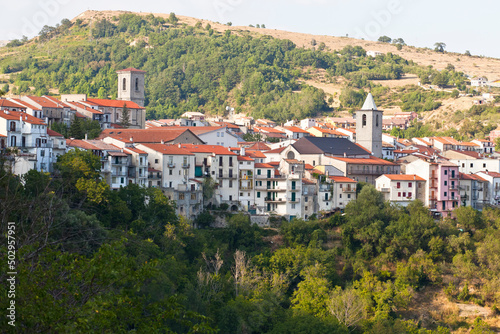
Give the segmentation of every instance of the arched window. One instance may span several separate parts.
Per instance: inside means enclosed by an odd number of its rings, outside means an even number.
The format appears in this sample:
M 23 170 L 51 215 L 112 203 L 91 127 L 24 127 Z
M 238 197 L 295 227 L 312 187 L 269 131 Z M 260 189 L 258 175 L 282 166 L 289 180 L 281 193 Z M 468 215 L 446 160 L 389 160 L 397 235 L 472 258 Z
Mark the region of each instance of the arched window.
M 126 90 L 126 78 L 123 78 L 122 90 Z
M 379 125 L 379 115 L 376 115 L 376 127 L 380 126 Z
M 366 114 L 363 114 L 362 117 L 362 125 L 363 127 L 366 126 L 367 118 Z
M 139 91 L 139 80 L 137 77 L 135 80 L 135 90 L 138 91 Z

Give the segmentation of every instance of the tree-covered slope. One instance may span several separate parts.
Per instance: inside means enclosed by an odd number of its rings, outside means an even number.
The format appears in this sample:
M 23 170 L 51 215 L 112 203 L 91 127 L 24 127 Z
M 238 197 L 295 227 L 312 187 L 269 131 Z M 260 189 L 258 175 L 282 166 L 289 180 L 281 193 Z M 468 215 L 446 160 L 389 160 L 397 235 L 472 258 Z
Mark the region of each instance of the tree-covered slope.
M 348 47 L 338 51 L 327 51 L 321 45 L 316 49 L 300 48 L 290 41 L 277 39 L 267 36 L 252 36 L 245 31 L 217 33 L 208 25 L 187 26 L 178 24 L 174 16 L 168 21 L 151 15 L 144 17 L 133 14 L 123 14 L 117 17 L 90 22 L 78 20 L 73 23 L 64 19 L 59 27 L 45 27 L 35 41 L 13 41 L 0 55 L 0 71 L 11 74 L 10 79 L 15 86 L 14 93 L 23 94 L 28 92 L 40 95 L 51 93 L 85 93 L 92 96 L 107 97 L 116 96 L 116 70 L 134 66 L 147 71 L 146 88 L 146 103 L 149 118 L 175 117 L 186 111 L 200 110 L 214 114 L 222 113 L 228 104 L 240 111 L 250 112 L 257 117 L 266 117 L 280 121 L 317 115 L 330 111 L 323 91 L 299 83 L 298 79 L 307 77 L 307 68 L 319 68 L 327 70 L 330 76 L 345 76 L 358 87 L 369 87 L 368 79 L 397 79 L 412 65 L 398 56 L 391 54 L 375 58 L 369 58 L 361 47 Z

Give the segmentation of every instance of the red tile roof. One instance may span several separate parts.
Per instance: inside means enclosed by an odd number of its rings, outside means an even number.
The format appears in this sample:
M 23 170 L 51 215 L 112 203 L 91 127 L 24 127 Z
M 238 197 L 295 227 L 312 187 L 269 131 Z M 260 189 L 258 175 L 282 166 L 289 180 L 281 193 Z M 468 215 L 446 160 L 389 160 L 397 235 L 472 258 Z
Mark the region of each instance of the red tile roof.
M 279 148 L 267 151 L 264 152 L 264 154 L 270 153 L 271 154 L 276 153 L 280 153 L 286 149 L 286 147 L 281 147 Z
M 286 126 L 282 127 L 282 128 L 295 133 L 308 133 L 308 132 L 298 127 L 294 126 Z
M 266 158 L 266 156 L 261 151 L 253 150 L 246 150 L 245 153 L 246 156 L 249 156 L 253 158 Z
M 179 145 L 157 144 L 142 144 L 143 146 L 163 154 L 170 155 L 195 155 L 192 153 L 187 149 L 179 147 Z
M 58 137 L 63 137 L 63 135 L 57 132 L 50 129 L 47 129 L 47 133 L 49 136 Z
M 305 178 L 302 178 L 302 183 L 306 185 L 312 185 L 317 184 L 313 181 Z
M 355 183 L 357 183 L 356 181 L 350 178 L 342 176 L 330 176 L 329 178 L 335 182 Z
M 262 142 L 257 142 L 247 148 L 249 150 L 253 150 L 266 151 L 270 150 L 270 147 L 264 143 Z
M 491 176 L 495 178 L 500 178 L 500 173 L 496 172 L 488 171 L 482 171 L 478 173 L 481 173 Z
M 29 108 L 33 110 L 41 110 L 41 108 L 33 106 L 33 105 L 19 99 L 15 98 L 11 98 L 10 100 L 11 100 L 26 108 Z
M 223 146 L 217 145 L 205 145 L 185 144 L 181 144 L 181 147 L 184 148 L 189 151 L 195 153 L 214 153 L 217 155 L 229 155 L 236 156 L 236 154 L 228 149 L 228 148 Z
M 60 101 L 56 100 L 55 101 L 52 99 L 45 96 L 40 97 L 36 96 L 27 96 L 30 100 L 38 104 L 42 107 L 51 108 L 63 108 L 63 107 Z
M 255 160 L 251 158 L 246 156 L 238 156 L 237 159 L 239 161 L 253 161 Z
M 68 147 L 75 147 L 87 150 L 101 150 L 100 148 L 94 145 L 83 140 L 75 139 L 66 139 L 66 143 Z
M 267 163 L 256 163 L 255 166 L 255 168 L 272 168 L 270 169 L 274 168 L 273 166 Z
M 0 111 L 0 118 L 3 118 L 9 120 L 15 120 L 19 121 L 21 116 L 22 117 L 22 121 L 30 124 L 39 125 L 47 125 L 44 121 L 40 119 L 30 115 L 24 112 L 12 111 L 2 110 L 4 111 Z
M 409 175 L 401 174 L 385 174 L 382 176 L 384 176 L 394 181 L 426 181 L 423 178 L 414 174 L 407 174 Z
M 25 109 L 26 107 L 14 101 L 8 100 L 9 99 L 0 98 L 0 108 L 23 108 Z
M 99 137 L 101 139 L 107 137 L 111 137 L 124 142 L 130 142 L 131 137 L 134 142 L 141 143 L 162 143 L 160 142 L 168 143 L 173 141 L 180 136 L 187 132 L 192 134 L 190 135 L 194 135 L 191 131 L 184 128 L 168 127 L 159 127 L 161 128 L 141 129 L 105 129 Z
M 119 100 L 98 99 L 94 98 L 88 98 L 87 101 L 92 102 L 99 106 L 106 107 L 123 108 L 124 104 L 127 108 L 134 109 L 144 109 L 146 108 L 140 106 L 136 103 L 131 101 Z
M 135 147 L 125 147 L 124 150 L 125 152 L 125 150 L 136 153 L 141 154 L 146 154 L 148 153 Z
M 95 109 L 93 109 L 79 102 L 73 102 L 69 103 L 64 103 L 68 105 L 68 107 L 73 107 L 71 108 L 77 107 L 85 110 L 90 112 L 94 114 L 104 114 L 100 111 Z

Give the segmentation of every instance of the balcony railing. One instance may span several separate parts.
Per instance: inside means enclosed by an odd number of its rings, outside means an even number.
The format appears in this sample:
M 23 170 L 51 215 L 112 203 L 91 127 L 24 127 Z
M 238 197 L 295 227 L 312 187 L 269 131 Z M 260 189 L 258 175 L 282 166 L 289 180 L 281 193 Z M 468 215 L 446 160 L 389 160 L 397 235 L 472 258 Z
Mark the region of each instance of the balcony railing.
M 168 165 L 169 168 L 175 168 L 175 163 L 171 162 L 169 162 Z
M 389 193 L 390 192 L 390 188 L 381 188 L 381 192 Z
M 342 188 L 342 191 L 345 193 L 352 193 L 356 192 L 356 188 L 346 187 L 348 188 Z M 384 189 L 386 189 L 385 187 Z
M 190 168 L 190 164 L 188 163 L 183 163 L 182 166 L 182 168 Z
M 296 203 L 300 202 L 300 198 L 288 198 L 287 201 L 292 203 Z

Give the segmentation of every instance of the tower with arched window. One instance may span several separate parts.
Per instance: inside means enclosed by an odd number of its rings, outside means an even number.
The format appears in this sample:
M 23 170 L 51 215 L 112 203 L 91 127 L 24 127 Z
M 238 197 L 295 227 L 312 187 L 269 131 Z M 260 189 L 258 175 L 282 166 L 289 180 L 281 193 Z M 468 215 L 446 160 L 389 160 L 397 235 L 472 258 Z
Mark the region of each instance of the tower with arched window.
M 145 71 L 140 70 L 133 68 L 129 68 L 117 71 L 118 77 L 118 92 L 117 96 L 119 100 L 131 101 L 137 103 L 139 106 L 144 107 L 145 91 L 144 93 L 145 83 Z
M 382 121 L 383 111 L 378 109 L 371 93 L 369 93 L 360 111 L 356 111 L 356 142 L 366 149 L 373 153 L 374 157 L 382 158 Z

